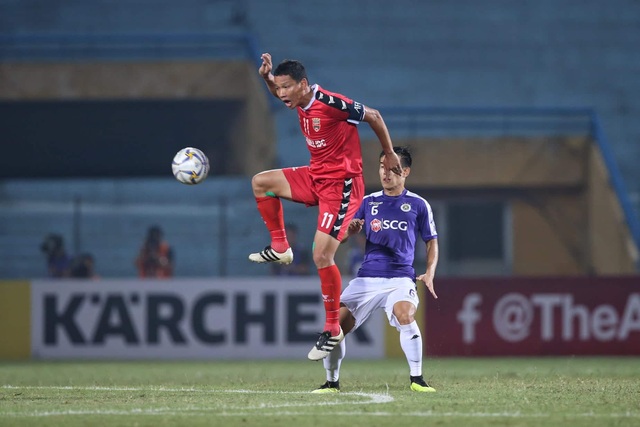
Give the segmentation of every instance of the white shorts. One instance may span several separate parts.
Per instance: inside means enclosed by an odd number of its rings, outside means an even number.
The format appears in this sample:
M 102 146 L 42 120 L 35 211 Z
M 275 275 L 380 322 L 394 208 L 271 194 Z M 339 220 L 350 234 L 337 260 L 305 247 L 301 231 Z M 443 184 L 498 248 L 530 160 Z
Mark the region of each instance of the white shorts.
M 393 306 L 400 301 L 407 301 L 413 303 L 417 309 L 419 302 L 416 285 L 410 278 L 367 278 L 356 278 L 350 281 L 348 286 L 344 290 L 341 295 L 341 301 L 350 311 L 355 319 L 355 323 L 354 330 L 364 323 L 376 309 L 381 308 L 385 310 L 390 325 L 399 329 L 400 324 L 393 314 Z

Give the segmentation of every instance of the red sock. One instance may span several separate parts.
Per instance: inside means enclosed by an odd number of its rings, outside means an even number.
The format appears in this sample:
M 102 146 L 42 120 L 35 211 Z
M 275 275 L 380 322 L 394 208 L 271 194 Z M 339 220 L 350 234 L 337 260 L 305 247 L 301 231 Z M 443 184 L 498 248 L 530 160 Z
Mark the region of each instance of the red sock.
M 277 252 L 282 253 L 286 251 L 290 246 L 287 240 L 285 230 L 282 206 L 280 199 L 277 197 L 266 196 L 264 197 L 256 197 L 257 208 L 271 236 L 271 247 Z
M 337 336 L 340 330 L 339 319 L 340 297 L 342 284 L 340 271 L 335 264 L 328 267 L 322 268 L 318 270 L 321 283 L 321 290 L 325 307 L 326 319 L 323 331 L 330 330 L 332 336 Z

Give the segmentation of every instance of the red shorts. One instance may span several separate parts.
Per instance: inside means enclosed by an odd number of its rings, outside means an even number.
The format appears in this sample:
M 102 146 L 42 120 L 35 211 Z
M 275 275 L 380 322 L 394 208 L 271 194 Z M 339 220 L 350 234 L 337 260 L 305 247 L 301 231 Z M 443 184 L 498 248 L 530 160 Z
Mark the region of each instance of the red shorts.
M 309 166 L 302 167 L 284 168 L 283 172 L 291 188 L 292 201 L 305 204 L 307 206 L 319 206 L 319 211 L 317 225 L 317 230 L 330 235 L 341 242 L 351 220 L 357 211 L 364 196 L 364 180 L 362 176 L 343 179 L 331 179 L 327 178 L 315 179 L 309 174 Z

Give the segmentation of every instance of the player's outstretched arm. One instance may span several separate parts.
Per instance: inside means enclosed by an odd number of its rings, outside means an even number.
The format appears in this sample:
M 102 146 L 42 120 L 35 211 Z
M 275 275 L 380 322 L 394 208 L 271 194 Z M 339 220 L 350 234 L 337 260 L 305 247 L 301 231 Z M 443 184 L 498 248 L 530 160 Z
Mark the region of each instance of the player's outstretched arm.
M 262 63 L 258 70 L 269 90 L 273 96 L 277 97 L 277 93 L 273 74 L 271 73 L 272 67 L 272 59 L 270 53 L 263 53 L 261 56 Z
M 387 174 L 390 172 L 400 175 L 402 171 L 399 157 L 394 151 L 390 135 L 382 116 L 378 110 L 365 106 L 365 116 L 363 120 L 368 123 L 378 138 L 382 148 L 382 150 L 385 154 L 383 161 L 383 165 Z
M 427 261 L 427 268 L 425 273 L 416 277 L 417 280 L 423 281 L 433 297 L 437 299 L 438 297 L 435 291 L 433 282 L 434 278 L 439 255 L 439 249 L 437 239 L 433 238 L 426 243 Z

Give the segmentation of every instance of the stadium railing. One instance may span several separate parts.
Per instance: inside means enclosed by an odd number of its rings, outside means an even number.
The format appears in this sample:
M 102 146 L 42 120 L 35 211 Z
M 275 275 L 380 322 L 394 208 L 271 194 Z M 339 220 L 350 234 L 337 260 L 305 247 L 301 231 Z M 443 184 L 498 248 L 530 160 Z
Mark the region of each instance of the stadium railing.
M 636 247 L 640 250 L 640 221 L 632 206 L 624 181 L 596 110 L 592 108 L 493 107 L 389 107 L 380 109 L 398 137 L 427 136 L 550 135 L 582 134 L 591 136 L 599 148 Z M 181 59 L 216 58 L 252 60 L 258 68 L 260 64 L 260 51 L 256 37 L 245 31 L 219 33 L 125 33 L 119 34 L 93 33 L 54 33 L 0 34 L 0 62 L 30 60 L 46 61 L 63 59 L 67 61 L 130 59 L 142 60 L 159 59 Z M 268 95 L 273 108 L 277 100 Z

